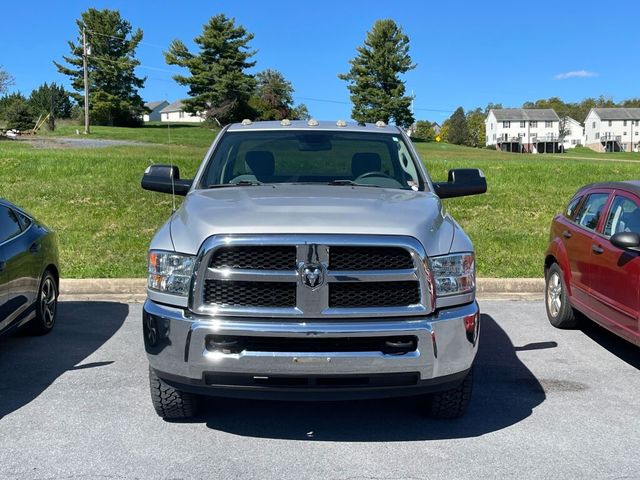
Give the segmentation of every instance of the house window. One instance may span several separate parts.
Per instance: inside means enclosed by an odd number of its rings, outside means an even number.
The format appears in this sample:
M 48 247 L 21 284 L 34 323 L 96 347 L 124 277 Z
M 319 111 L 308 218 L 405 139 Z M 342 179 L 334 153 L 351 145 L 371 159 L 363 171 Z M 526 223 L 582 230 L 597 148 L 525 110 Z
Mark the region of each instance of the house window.
M 599 139 L 600 135 L 600 133 L 598 132 L 596 132 L 595 137 L 597 139 Z
M 625 126 L 627 126 L 627 122 L 625 119 L 623 122 L 623 126 L 627 127 Z
M 634 121 L 635 126 L 638 126 L 639 125 L 639 121 L 637 120 Z
M 627 135 L 627 131 L 624 131 L 623 134 L 625 137 Z
M 552 128 L 553 124 L 553 122 L 551 121 L 545 121 L 545 127 L 548 128 Z
M 503 121 L 503 128 L 510 128 L 510 121 Z
M 520 121 L 520 128 L 525 128 L 526 124 L 526 122 L 524 121 Z
M 592 128 L 595 129 L 596 127 L 596 122 L 594 122 L 596 121 L 592 122 Z
M 496 134 L 493 134 L 493 139 L 495 142 L 496 138 Z
M 525 133 L 518 133 L 518 138 L 523 138 L 527 135 Z
M 638 133 L 640 132 L 636 131 L 635 132 L 635 136 L 638 136 Z
M 493 130 L 494 126 L 494 124 L 492 123 L 489 125 L 491 126 L 491 130 Z
M 572 139 L 571 142 L 572 145 L 576 145 L 577 144 L 577 140 L 576 139 Z
M 610 119 L 608 122 L 608 126 L 611 127 L 612 126 L 612 122 Z
M 185 112 L 181 111 L 179 113 L 179 118 L 184 118 L 184 113 Z
M 572 134 L 571 130 L 569 130 L 566 132 L 566 136 L 571 136 Z
M 530 123 L 530 127 L 533 128 L 537 128 L 537 121 L 531 121 Z

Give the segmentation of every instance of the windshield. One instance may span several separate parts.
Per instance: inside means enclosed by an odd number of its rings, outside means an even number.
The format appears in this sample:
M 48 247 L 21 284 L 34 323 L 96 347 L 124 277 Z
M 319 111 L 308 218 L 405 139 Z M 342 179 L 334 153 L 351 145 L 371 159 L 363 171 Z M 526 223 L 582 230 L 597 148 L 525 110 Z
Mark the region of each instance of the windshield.
M 294 130 L 290 131 L 276 131 L 229 132 L 224 135 L 209 161 L 200 184 L 201 188 L 223 185 L 242 185 L 292 183 L 310 183 L 344 185 L 357 185 L 401 189 L 424 190 L 424 184 L 418 173 L 415 163 L 401 135 L 377 133 L 321 131 L 313 132 Z

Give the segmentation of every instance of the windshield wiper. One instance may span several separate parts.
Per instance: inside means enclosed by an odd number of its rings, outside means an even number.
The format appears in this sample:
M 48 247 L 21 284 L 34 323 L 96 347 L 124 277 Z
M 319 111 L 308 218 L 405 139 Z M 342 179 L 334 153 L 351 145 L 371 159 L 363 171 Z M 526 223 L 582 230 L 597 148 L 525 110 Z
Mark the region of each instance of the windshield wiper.
M 227 187 L 244 186 L 256 186 L 263 185 L 263 183 L 256 181 L 247 180 L 243 180 L 236 183 L 222 184 L 216 184 L 208 185 L 207 189 L 208 188 L 223 188 Z
M 328 183 L 328 185 L 347 186 L 356 186 L 369 187 L 382 188 L 378 185 L 357 183 L 351 180 L 345 179 L 337 179 Z

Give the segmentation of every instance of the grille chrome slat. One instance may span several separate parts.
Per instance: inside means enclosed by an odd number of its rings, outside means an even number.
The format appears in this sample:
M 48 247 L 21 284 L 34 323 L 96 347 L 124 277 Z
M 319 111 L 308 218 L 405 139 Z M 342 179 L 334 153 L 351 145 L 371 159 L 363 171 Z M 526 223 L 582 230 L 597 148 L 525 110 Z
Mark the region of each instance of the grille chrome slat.
M 389 282 L 406 281 L 410 280 L 417 281 L 418 277 L 416 269 L 406 269 L 402 270 L 376 270 L 366 271 L 362 270 L 352 271 L 327 271 L 327 277 L 329 282 Z
M 226 268 L 222 269 L 214 268 L 208 268 L 206 280 L 235 281 L 268 282 L 295 282 L 297 279 L 297 272 L 293 270 L 289 271 L 275 270 L 260 270 L 238 269 L 232 269 Z
M 226 235 L 212 237 L 205 241 L 198 255 L 189 304 L 190 310 L 198 314 L 282 318 L 369 318 L 414 315 L 433 312 L 435 304 L 429 262 L 421 244 L 413 238 L 370 235 Z M 357 262 L 349 261 L 349 255 L 355 255 Z M 308 286 L 301 280 L 313 278 Z M 316 286 L 316 273 L 322 278 Z M 331 269 L 346 265 L 353 268 Z

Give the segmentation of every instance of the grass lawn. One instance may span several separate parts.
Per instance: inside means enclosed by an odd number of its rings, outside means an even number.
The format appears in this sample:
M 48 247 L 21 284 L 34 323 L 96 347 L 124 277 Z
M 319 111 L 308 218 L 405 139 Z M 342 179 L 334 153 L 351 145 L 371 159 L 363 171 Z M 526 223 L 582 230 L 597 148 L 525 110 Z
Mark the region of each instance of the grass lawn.
M 171 205 L 170 196 L 141 190 L 139 183 L 143 171 L 150 163 L 169 163 L 170 157 L 180 167 L 182 176 L 186 178 L 194 174 L 216 132 L 197 126 L 184 125 L 171 127 L 172 145 L 168 146 L 167 127 L 152 125 L 142 129 L 94 127 L 92 137 L 144 141 L 155 145 L 80 149 L 58 148 L 44 149 L 13 141 L 0 141 L 0 196 L 17 203 L 57 230 L 60 238 L 62 268 L 64 277 L 133 277 L 145 275 L 147 246 L 154 232 L 169 217 Z M 447 169 L 459 167 L 479 167 L 486 173 L 489 187 L 487 195 L 446 200 L 446 206 L 474 241 L 477 250 L 479 275 L 485 277 L 533 277 L 541 275 L 541 268 L 551 217 L 562 209 L 571 195 L 583 184 L 598 181 L 640 178 L 640 154 L 598 154 L 585 149 L 565 155 L 520 155 L 441 144 L 420 144 L 416 145 L 434 180 L 446 180 Z M 75 135 L 76 126 L 62 126 L 54 135 Z

